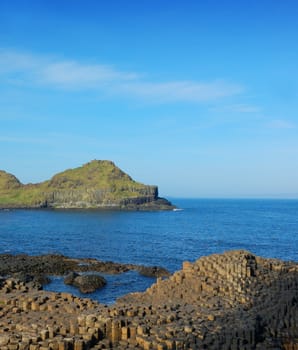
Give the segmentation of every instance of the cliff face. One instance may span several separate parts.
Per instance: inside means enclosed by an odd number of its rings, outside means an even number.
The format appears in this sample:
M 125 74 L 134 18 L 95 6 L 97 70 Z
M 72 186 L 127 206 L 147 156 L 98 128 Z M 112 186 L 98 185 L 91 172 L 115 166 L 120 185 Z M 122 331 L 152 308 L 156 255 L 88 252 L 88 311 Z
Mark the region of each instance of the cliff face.
M 17 178 L 0 170 L 0 208 L 39 208 L 43 207 L 50 208 L 106 208 L 129 209 L 154 209 L 169 210 L 173 208 L 170 202 L 158 197 L 158 190 L 157 186 L 148 186 L 135 181 L 120 169 L 111 161 L 106 161 L 94 160 L 78 168 L 70 169 L 55 175 L 49 180 L 39 184 L 33 184 L 25 185 L 21 184 Z

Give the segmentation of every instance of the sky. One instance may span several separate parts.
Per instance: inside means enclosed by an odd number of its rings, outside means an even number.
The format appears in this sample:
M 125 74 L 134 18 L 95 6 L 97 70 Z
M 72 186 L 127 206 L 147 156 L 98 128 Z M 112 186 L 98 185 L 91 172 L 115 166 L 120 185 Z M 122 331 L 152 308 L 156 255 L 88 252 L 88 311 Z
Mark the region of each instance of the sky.
M 24 183 L 44 181 L 64 169 L 77 167 L 94 159 L 109 159 L 139 182 L 158 185 L 160 195 L 174 197 L 224 198 L 298 198 L 298 2 L 294 0 L 239 0 L 235 1 L 159 0 L 112 0 L 108 1 L 86 0 L 1 0 L 0 5 L 0 169 L 14 174 Z

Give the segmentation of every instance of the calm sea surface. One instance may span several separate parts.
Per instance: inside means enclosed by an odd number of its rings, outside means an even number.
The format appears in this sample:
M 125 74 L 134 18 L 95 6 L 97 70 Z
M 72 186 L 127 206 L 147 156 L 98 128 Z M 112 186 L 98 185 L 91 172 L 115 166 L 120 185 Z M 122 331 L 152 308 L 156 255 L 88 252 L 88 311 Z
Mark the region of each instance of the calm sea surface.
M 262 256 L 298 261 L 298 200 L 216 200 L 174 199 L 172 202 L 184 210 L 165 212 L 135 212 L 89 211 L 20 210 L 0 211 L 0 253 L 27 253 L 33 255 L 48 253 L 58 253 L 73 257 L 90 257 L 108 261 L 163 266 L 172 272 L 179 269 L 184 260 L 194 261 L 201 256 L 233 249 L 245 249 Z M 109 283 L 105 288 L 88 296 L 105 303 L 112 303 L 117 297 L 130 292 L 144 290 L 153 283 L 154 279 L 141 277 L 135 271 L 116 276 L 105 276 Z M 75 289 L 64 285 L 61 278 L 54 278 L 47 290 L 66 291 L 79 295 Z

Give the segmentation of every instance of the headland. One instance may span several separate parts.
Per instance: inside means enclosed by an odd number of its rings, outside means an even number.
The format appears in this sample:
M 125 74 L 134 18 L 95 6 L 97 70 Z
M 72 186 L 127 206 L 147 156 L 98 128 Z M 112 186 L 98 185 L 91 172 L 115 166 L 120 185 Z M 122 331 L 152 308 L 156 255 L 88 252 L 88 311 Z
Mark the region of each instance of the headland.
M 55 175 L 49 180 L 36 184 L 22 184 L 15 176 L 4 171 L 0 171 L 0 209 L 21 208 L 30 208 L 81 209 L 146 210 L 171 210 L 175 207 L 167 200 L 158 196 L 158 187 L 147 185 L 134 181 L 131 177 L 116 166 L 113 162 L 106 160 L 94 160 L 80 167 L 73 169 L 69 169 Z

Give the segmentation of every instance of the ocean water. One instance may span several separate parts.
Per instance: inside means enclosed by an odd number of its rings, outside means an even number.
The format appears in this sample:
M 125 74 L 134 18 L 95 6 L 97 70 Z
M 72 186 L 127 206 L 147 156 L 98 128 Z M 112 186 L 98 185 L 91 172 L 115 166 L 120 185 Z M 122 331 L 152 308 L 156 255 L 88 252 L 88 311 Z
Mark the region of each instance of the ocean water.
M 70 210 L 63 211 L 49 210 L 20 210 L 0 211 L 0 253 L 10 253 L 14 254 L 25 253 L 33 255 L 56 253 L 74 257 L 89 257 L 109 261 L 147 265 L 159 265 L 173 272 L 181 268 L 182 262 L 186 260 L 193 261 L 202 256 L 234 249 L 245 249 L 262 256 L 298 261 L 298 200 L 236 200 L 206 199 L 171 199 L 182 210 L 165 212 L 137 212 Z M 153 283 L 155 279 L 143 277 L 133 271 L 115 276 L 105 276 L 109 284 L 101 290 L 88 296 L 104 303 L 110 303 L 120 296 L 133 291 L 143 291 Z M 80 295 L 74 287 L 64 286 L 62 278 L 55 277 L 46 289 L 57 291 L 67 291 Z

